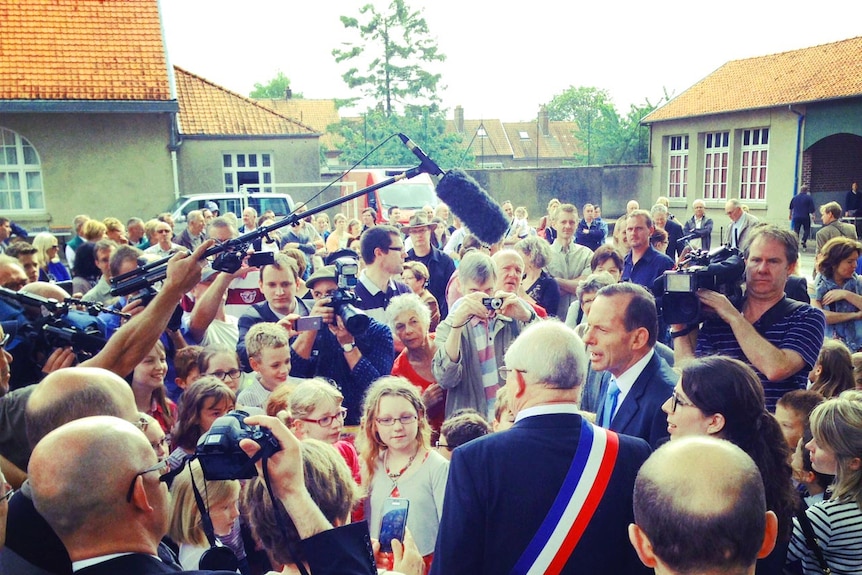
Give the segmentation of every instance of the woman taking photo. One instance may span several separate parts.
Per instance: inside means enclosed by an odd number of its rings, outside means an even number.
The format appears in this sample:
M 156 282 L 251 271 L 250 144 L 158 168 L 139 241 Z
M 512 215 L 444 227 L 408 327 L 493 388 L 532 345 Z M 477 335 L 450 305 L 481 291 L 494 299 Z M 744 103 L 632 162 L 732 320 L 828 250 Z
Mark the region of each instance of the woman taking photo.
M 758 377 L 750 367 L 737 360 L 721 356 L 711 356 L 692 360 L 683 367 L 682 375 L 671 396 L 661 408 L 667 415 L 668 431 L 672 440 L 691 435 L 709 435 L 732 442 L 743 450 L 753 459 L 761 474 L 765 488 L 767 509 L 773 511 L 778 518 L 779 532 L 775 548 L 766 558 L 758 560 L 756 574 L 781 574 L 792 527 L 792 520 L 799 498 L 791 482 L 790 452 L 779 425 L 775 419 L 765 408 L 764 392 Z
M 372 538 L 379 538 L 383 508 L 388 498 L 401 498 L 409 500 L 407 526 L 412 533 L 420 553 L 425 559 L 426 565 L 430 566 L 438 531 L 448 473 L 448 461 L 430 447 L 430 429 L 425 416 L 425 409 L 417 388 L 403 378 L 390 376 L 378 379 L 368 390 L 364 404 L 364 428 L 357 441 L 363 464 L 363 483 L 368 489 L 365 515 L 368 519 Z
M 817 268 L 820 274 L 815 281 L 815 291 L 811 304 L 823 311 L 826 317 L 826 328 L 825 337 L 831 337 L 842 340 L 852 352 L 859 351 L 862 346 L 862 295 L 862 279 L 855 273 L 857 261 L 862 250 L 862 244 L 846 237 L 838 237 L 830 240 L 822 247 Z
M 427 288 L 429 277 L 429 270 L 423 263 L 416 261 L 410 261 L 403 264 L 402 280 L 420 299 L 428 308 L 430 313 L 430 326 L 429 331 L 434 332 L 441 319 L 439 309 L 439 305 L 435 297 Z
M 525 266 L 524 277 L 521 284 L 529 302 L 537 304 L 546 310 L 549 316 L 556 316 L 560 298 L 560 293 L 557 281 L 544 270 L 550 258 L 550 246 L 546 241 L 536 236 L 530 235 L 514 244 L 514 249 L 522 254 Z

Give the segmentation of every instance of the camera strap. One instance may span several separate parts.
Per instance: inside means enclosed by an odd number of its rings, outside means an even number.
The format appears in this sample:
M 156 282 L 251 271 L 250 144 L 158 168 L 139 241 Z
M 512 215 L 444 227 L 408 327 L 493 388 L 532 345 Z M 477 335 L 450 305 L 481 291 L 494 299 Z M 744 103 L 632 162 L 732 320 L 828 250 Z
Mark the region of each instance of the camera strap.
M 794 313 L 807 304 L 792 299 L 785 296 L 782 300 L 777 303 L 764 313 L 756 322 L 755 328 L 762 336 L 773 325 L 778 321 Z
M 193 493 L 201 518 L 201 526 L 210 545 L 210 549 L 204 552 L 199 561 L 199 568 L 207 570 L 223 570 L 236 571 L 239 565 L 237 557 L 231 549 L 222 545 L 216 538 L 212 522 L 205 504 L 195 482 L 192 466 L 188 466 Z M 204 485 L 206 491 L 206 481 Z
M 275 516 L 276 522 L 285 540 L 289 542 L 287 550 L 294 564 L 299 571 L 301 575 L 309 575 L 302 561 L 297 561 L 298 554 L 295 546 L 288 534 L 285 521 L 289 522 L 293 527 L 293 531 L 298 534 L 296 527 L 289 515 L 274 495 L 271 485 L 270 475 L 268 468 L 268 460 L 264 459 L 262 467 L 264 480 L 265 485 L 272 504 L 273 512 Z M 256 457 L 262 452 L 259 451 Z

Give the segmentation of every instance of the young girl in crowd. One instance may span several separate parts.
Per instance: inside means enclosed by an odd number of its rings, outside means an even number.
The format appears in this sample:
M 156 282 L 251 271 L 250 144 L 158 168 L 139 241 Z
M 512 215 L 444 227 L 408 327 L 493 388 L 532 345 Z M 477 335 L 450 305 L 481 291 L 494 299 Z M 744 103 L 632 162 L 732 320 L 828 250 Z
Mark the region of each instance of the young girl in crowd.
M 243 373 L 240 367 L 239 359 L 235 349 L 221 344 L 206 346 L 198 357 L 197 367 L 201 376 L 213 376 L 220 380 L 237 395 L 243 380 Z
M 227 537 L 239 518 L 238 502 L 240 491 L 240 484 L 238 480 L 205 481 L 199 461 L 192 461 L 189 466 L 175 477 L 171 488 L 172 498 L 172 512 L 169 531 L 169 536 L 179 547 L 178 559 L 184 570 L 198 570 L 201 557 L 211 547 L 202 525 L 202 517 L 195 499 L 191 483 L 193 474 L 195 484 L 208 510 L 217 544 L 221 544 L 221 537 Z
M 805 508 L 824 501 L 827 490 L 834 481 L 834 475 L 822 473 L 815 470 L 812 465 L 810 451 L 805 447 L 814 437 L 809 429 L 804 432 L 803 436 L 799 441 L 791 462 L 794 479 L 798 482 L 800 493 L 802 494 Z
M 825 339 L 822 346 L 817 360 L 809 376 L 811 383 L 809 389 L 818 392 L 826 398 L 837 396 L 845 390 L 854 389 L 855 385 L 851 353 L 845 344 L 835 339 Z
M 164 380 L 167 370 L 167 365 L 164 345 L 159 341 L 150 351 L 148 355 L 135 367 L 131 377 L 131 385 L 138 410 L 148 414 L 158 421 L 164 432 L 169 433 L 175 421 L 177 410 L 176 405 L 167 396 Z
M 364 428 L 357 441 L 363 464 L 363 483 L 368 489 L 365 515 L 368 519 L 372 538 L 379 538 L 383 507 L 388 498 L 406 498 L 410 503 L 407 526 L 412 532 L 419 551 L 430 567 L 439 525 L 448 473 L 448 461 L 430 447 L 430 429 L 425 416 L 425 409 L 417 388 L 403 378 L 389 376 L 378 379 L 368 390 L 364 404 Z
M 178 417 L 171 436 L 173 449 L 169 457 L 170 469 L 175 469 L 180 466 L 185 459 L 195 451 L 199 438 L 208 431 L 215 420 L 234 409 L 235 403 L 235 393 L 218 379 L 212 376 L 204 376 L 196 381 L 186 389 L 180 399 Z
M 850 390 L 819 405 L 811 414 L 810 422 L 813 439 L 805 446 L 811 453 L 811 462 L 814 470 L 821 473 L 836 475 L 830 499 L 812 505 L 805 512 L 813 530 L 816 542 L 827 565 L 833 574 L 856 574 L 862 572 L 862 392 Z M 794 520 L 793 534 L 788 554 L 788 561 L 801 560 L 804 574 L 824 574 L 813 549 L 809 547 L 798 520 Z

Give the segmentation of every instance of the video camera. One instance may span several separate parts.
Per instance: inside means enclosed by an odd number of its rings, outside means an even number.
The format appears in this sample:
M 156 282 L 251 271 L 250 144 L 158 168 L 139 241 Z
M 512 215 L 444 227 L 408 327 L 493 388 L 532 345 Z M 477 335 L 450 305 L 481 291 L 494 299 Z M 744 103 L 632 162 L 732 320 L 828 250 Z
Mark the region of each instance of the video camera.
M 205 478 L 210 481 L 215 480 L 249 479 L 258 475 L 253 463 L 258 459 L 267 458 L 279 451 L 282 447 L 268 428 L 247 425 L 244 420 L 250 414 L 240 410 L 234 410 L 216 419 L 208 432 L 199 439 L 196 448 L 195 455 L 200 463 Z M 245 438 L 252 439 L 262 447 L 254 459 L 248 457 L 239 446 L 240 441 Z
M 352 290 L 356 287 L 359 268 L 357 260 L 348 256 L 336 259 L 334 263 L 336 270 L 336 282 L 338 289 L 330 296 L 331 300 L 329 305 L 342 320 L 347 330 L 354 335 L 359 335 L 367 331 L 370 319 L 364 312 L 355 308 L 353 304 L 359 301 Z
M 693 250 L 681 262 L 678 270 L 667 271 L 655 280 L 653 290 L 661 316 L 666 324 L 696 324 L 703 320 L 700 301 L 696 294 L 698 289 L 707 289 L 721 293 L 735 304 L 741 299 L 744 280 L 745 263 L 740 251 L 726 246 L 722 246 L 711 251 Z

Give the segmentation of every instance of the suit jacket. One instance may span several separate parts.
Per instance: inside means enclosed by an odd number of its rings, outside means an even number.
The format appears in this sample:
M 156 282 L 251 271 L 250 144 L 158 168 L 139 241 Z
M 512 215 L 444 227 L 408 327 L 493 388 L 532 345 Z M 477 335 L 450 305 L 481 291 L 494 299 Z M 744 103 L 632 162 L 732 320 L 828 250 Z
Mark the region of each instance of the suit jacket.
M 681 253 L 677 241 L 685 235 L 682 226 L 675 221 L 668 219 L 665 225 L 665 230 L 668 235 L 668 246 L 666 250 L 666 255 L 676 262 L 676 258 Z
M 178 244 L 192 251 L 196 248 L 193 246 L 191 234 L 189 232 L 186 228 L 179 236 L 174 239 L 174 243 Z M 202 232 L 201 241 L 207 241 L 206 232 Z
M 744 211 L 740 217 L 742 222 L 737 245 L 740 250 L 744 249 L 746 242 L 751 230 L 760 223 L 756 217 L 745 212 Z M 733 223 L 731 223 L 727 230 L 724 241 L 725 244 L 732 245 Z
M 669 398 L 679 377 L 662 357 L 656 352 L 636 380 L 634 385 L 618 408 L 616 414 L 611 422 L 610 429 L 617 432 L 642 438 L 655 448 L 668 437 L 666 415 L 661 409 L 662 404 Z M 596 421 L 602 421 L 604 410 L 604 395 L 600 400 Z M 606 390 L 611 375 L 608 371 L 603 377 L 602 385 Z
M 854 225 L 852 225 L 836 220 L 826 225 L 816 232 L 815 238 L 817 251 L 819 253 L 824 245 L 831 239 L 838 237 L 845 237 L 856 240 L 857 238 L 857 233 Z
M 210 571 L 196 570 L 180 571 L 152 556 L 139 553 L 127 554 L 77 571 L 75 575 L 143 575 L 174 574 L 181 573 L 193 575 L 236 575 L 236 572 L 226 571 Z
M 431 575 L 508 575 L 546 517 L 569 470 L 581 434 L 581 416 L 563 413 L 538 415 L 522 419 L 504 433 L 491 434 L 458 447 L 453 453 Z M 628 541 L 627 524 L 633 522 L 632 501 L 635 475 L 651 451 L 642 440 L 621 435 L 619 453 L 606 490 L 580 541 L 561 573 L 601 573 L 634 575 L 651 572 L 641 564 Z
M 695 217 L 693 216 L 683 225 L 684 236 L 695 232 L 701 240 L 701 248 L 706 251 L 710 251 L 711 242 L 711 238 L 713 227 L 713 219 L 704 216 L 702 226 L 699 230 L 696 226 Z

